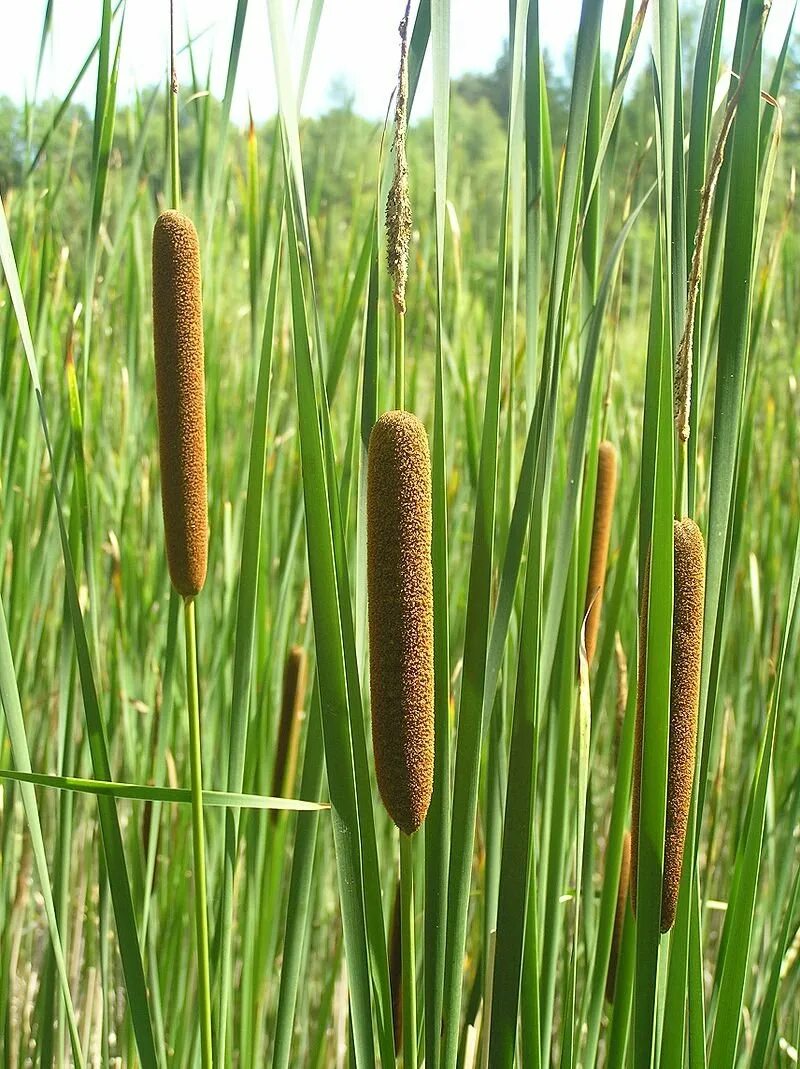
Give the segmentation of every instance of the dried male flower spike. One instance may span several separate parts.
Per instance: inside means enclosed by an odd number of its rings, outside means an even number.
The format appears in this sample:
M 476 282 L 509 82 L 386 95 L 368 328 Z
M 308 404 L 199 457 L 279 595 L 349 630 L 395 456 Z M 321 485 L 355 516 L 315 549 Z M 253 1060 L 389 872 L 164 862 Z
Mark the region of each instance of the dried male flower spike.
M 205 583 L 208 549 L 208 524 L 205 413 L 204 356 L 199 242 L 192 220 L 177 211 L 165 211 L 159 216 L 154 227 L 152 249 L 154 344 L 163 512 L 168 564 L 172 584 L 185 599 L 197 595 Z
M 585 635 L 587 661 L 590 666 L 595 653 L 600 622 L 617 478 L 617 455 L 613 443 L 603 440 L 598 446 L 598 461 L 593 525 L 585 609 L 586 616 Z
M 432 519 L 431 470 L 427 436 L 423 424 L 413 415 L 402 410 L 383 413 L 372 429 L 368 452 L 367 545 L 370 682 L 373 747 L 378 785 L 385 807 L 398 828 L 408 836 L 417 830 L 427 813 L 433 786 L 434 746 L 433 685 L 433 595 L 431 553 Z
M 631 862 L 631 836 L 630 831 L 626 831 L 624 836 L 619 878 L 617 899 L 612 940 L 607 974 L 606 989 L 606 999 L 610 1002 L 614 1001 L 616 982 L 627 901 L 629 889 Z
M 408 43 L 407 39 L 410 4 L 409 0 L 399 27 L 401 42 L 401 56 L 395 106 L 395 128 L 393 146 L 395 161 L 393 179 L 388 193 L 386 209 L 387 253 L 388 270 L 393 284 L 393 298 L 397 313 L 403 315 L 406 309 L 405 294 L 408 271 L 410 242 L 412 229 L 412 214 L 409 190 L 409 176 L 406 149 L 408 114 Z
M 667 932 L 675 922 L 694 772 L 701 668 L 705 575 L 705 548 L 702 535 L 696 523 L 689 518 L 674 522 L 674 588 L 666 815 L 661 908 L 661 932 Z M 644 704 L 644 679 L 646 663 L 648 599 L 650 562 L 647 558 L 640 621 L 639 667 L 633 777 L 631 898 L 634 911 L 636 907 Z

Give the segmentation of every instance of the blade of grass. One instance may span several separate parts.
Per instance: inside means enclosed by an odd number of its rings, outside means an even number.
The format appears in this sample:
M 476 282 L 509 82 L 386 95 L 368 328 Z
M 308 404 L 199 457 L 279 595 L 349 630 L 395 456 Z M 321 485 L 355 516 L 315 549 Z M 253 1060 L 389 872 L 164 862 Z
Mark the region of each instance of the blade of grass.
M 651 314 L 651 341 L 649 345 L 643 435 L 642 508 L 647 518 L 640 528 L 640 560 L 649 551 L 649 574 L 643 574 L 642 589 L 647 596 L 645 678 L 637 684 L 644 689 L 638 858 L 632 858 L 632 865 L 638 866 L 633 1041 L 634 1063 L 643 1069 L 653 1064 L 656 1027 L 656 989 L 659 961 L 661 904 L 665 826 L 673 588 L 673 469 L 672 364 L 669 337 L 669 306 L 664 301 L 664 290 L 667 284 L 662 228 L 660 234 L 656 243 Z

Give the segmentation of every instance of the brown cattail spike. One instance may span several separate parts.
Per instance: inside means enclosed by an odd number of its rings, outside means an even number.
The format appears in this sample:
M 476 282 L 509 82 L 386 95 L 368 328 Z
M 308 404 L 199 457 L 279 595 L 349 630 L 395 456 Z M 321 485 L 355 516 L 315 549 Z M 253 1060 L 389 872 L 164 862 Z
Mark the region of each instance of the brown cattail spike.
M 674 607 L 673 612 L 668 783 L 665 842 L 664 883 L 662 897 L 662 931 L 668 931 L 675 922 L 686 831 L 691 800 L 696 751 L 697 721 L 700 689 L 705 577 L 705 547 L 701 532 L 693 520 L 685 519 L 674 524 Z
M 595 653 L 599 629 L 617 478 L 617 455 L 614 446 L 608 441 L 603 441 L 599 444 L 593 527 L 586 596 L 585 612 L 586 616 L 585 635 L 587 661 L 590 666 Z
M 305 650 L 298 646 L 293 646 L 289 652 L 284 669 L 281 716 L 279 725 L 271 794 L 276 797 L 286 797 L 294 789 L 300 732 L 301 715 L 305 695 L 307 662 Z M 273 810 L 273 814 L 277 815 L 277 811 Z
M 661 913 L 661 931 L 666 932 L 674 925 L 681 876 L 685 838 L 691 799 L 695 760 L 702 649 L 705 572 L 705 548 L 702 534 L 693 519 L 674 521 L 674 587 L 667 794 Z M 645 574 L 640 623 L 639 668 L 633 778 L 632 850 L 634 861 L 631 882 L 632 906 L 636 908 L 643 719 L 644 713 L 644 674 L 646 659 L 647 594 L 649 585 L 649 558 Z
M 204 357 L 199 246 L 196 230 L 190 219 L 176 211 L 164 211 L 154 225 L 152 252 L 153 290 L 153 322 L 163 511 L 168 564 L 172 584 L 185 599 L 197 595 L 205 583 L 208 546 L 208 524 L 206 463 Z
M 626 831 L 624 837 L 619 878 L 617 900 L 606 984 L 606 999 L 610 1002 L 614 1001 L 616 981 L 629 887 L 631 862 L 631 832 Z
M 384 804 L 394 823 L 408 836 L 418 829 L 428 811 L 433 782 L 433 603 L 431 553 L 432 514 L 430 457 L 425 429 L 416 416 L 400 410 L 384 413 L 371 430 L 368 455 L 367 531 L 368 549 L 368 591 L 372 732 L 377 781 Z

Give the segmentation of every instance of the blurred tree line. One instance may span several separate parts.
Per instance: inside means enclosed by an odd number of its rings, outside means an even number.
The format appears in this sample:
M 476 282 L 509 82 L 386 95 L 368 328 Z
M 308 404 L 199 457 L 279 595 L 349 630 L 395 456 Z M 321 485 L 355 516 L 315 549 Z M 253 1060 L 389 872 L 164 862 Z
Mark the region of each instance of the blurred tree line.
M 501 204 L 508 106 L 509 56 L 507 44 L 492 72 L 465 74 L 452 82 L 449 169 L 451 228 L 456 228 L 471 275 L 492 280 Z M 357 115 L 346 83 L 333 85 L 325 114 L 302 120 L 303 158 L 312 219 L 321 221 L 325 232 L 317 236 L 325 251 L 337 240 L 348 241 L 352 222 L 363 219 L 373 201 L 383 134 L 383 125 Z M 62 102 L 55 99 L 27 108 L 0 96 L 0 191 L 5 196 L 21 184 L 44 140 L 47 145 L 36 163 L 40 187 L 70 179 L 59 195 L 56 223 L 65 242 L 79 252 L 88 211 L 91 181 L 92 119 L 84 105 L 69 104 L 53 124 Z M 166 173 L 166 97 L 162 87 L 155 87 L 118 106 L 111 160 L 110 205 L 132 173 L 138 174 L 140 187 L 155 200 L 168 186 Z M 221 131 L 221 104 L 200 85 L 187 85 L 179 113 L 182 180 L 187 194 L 201 200 L 212 181 Z M 617 153 L 621 187 L 635 160 L 640 188 L 655 177 L 655 153 L 646 144 L 654 123 L 649 65 L 631 79 L 622 115 Z M 417 221 L 429 219 L 433 185 L 432 123 L 425 116 L 414 123 L 408 145 L 413 200 Z M 783 149 L 775 201 L 781 205 L 781 182 L 788 188 L 788 169 L 800 139 L 800 51 L 795 43 L 784 77 Z M 557 60 L 545 55 L 554 164 L 557 170 L 569 110 L 571 56 Z M 247 172 L 247 131 L 230 130 L 228 140 L 228 183 L 245 183 Z M 260 164 L 267 177 L 276 160 L 276 121 L 272 119 L 257 128 Z M 699 12 L 691 6 L 684 16 L 683 34 L 685 70 L 690 71 Z M 606 99 L 614 60 L 605 55 L 603 65 Z M 114 172 L 121 172 L 124 181 L 114 181 Z M 768 79 L 771 69 L 769 60 L 764 67 Z

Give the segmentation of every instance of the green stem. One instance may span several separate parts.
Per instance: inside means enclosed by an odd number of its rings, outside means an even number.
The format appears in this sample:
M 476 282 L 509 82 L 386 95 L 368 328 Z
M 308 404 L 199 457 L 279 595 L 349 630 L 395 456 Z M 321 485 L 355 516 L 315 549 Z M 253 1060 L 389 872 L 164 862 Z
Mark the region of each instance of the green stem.
M 413 873 L 413 839 L 400 831 L 401 924 L 403 1054 L 403 1069 L 417 1069 L 417 1051 L 416 976 L 414 928 Z
M 677 449 L 675 492 L 675 512 L 676 518 L 682 518 L 688 514 L 688 476 L 687 453 L 687 443 L 678 439 Z
M 394 323 L 395 345 L 395 409 L 404 410 L 404 315 L 395 309 Z
M 180 189 L 179 145 L 178 136 L 178 84 L 175 66 L 174 31 L 174 19 L 173 0 L 170 0 L 170 75 L 169 98 L 169 138 L 170 158 L 171 192 L 172 205 L 175 210 L 180 210 Z
M 194 887 L 199 989 L 202 1063 L 203 1069 L 212 1069 L 211 997 L 204 834 L 202 792 L 202 770 L 196 637 L 194 599 L 185 600 L 185 621 L 187 688 L 190 742 L 193 859 L 194 865 Z

